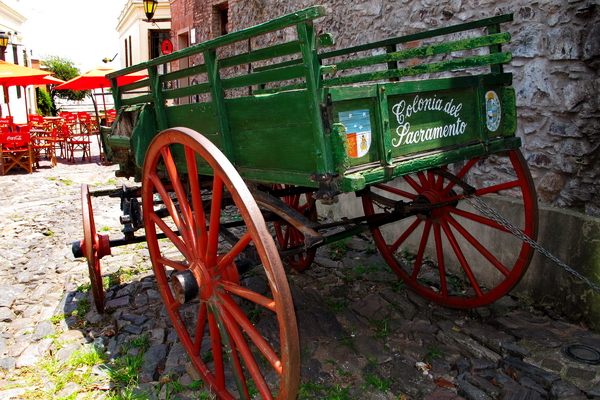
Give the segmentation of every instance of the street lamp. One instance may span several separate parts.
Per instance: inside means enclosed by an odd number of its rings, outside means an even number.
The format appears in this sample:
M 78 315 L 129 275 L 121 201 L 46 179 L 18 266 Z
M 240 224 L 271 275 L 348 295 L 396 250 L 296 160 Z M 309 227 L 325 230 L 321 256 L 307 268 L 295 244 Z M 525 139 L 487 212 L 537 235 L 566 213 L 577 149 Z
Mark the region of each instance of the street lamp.
M 148 21 L 151 21 L 157 8 L 158 0 L 143 0 L 144 11 L 147 17 Z
M 4 32 L 0 32 L 0 60 L 5 61 L 5 53 L 9 40 L 9 36 Z

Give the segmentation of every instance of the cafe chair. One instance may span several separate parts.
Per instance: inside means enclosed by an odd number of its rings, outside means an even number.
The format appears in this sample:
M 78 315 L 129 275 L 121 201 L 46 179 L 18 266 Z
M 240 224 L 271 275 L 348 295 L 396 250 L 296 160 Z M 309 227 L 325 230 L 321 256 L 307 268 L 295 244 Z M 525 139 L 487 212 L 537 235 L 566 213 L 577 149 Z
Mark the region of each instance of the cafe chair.
M 68 160 L 75 163 L 75 153 L 81 152 L 82 161 L 87 160 L 89 163 L 91 160 L 91 142 L 89 139 L 89 135 L 85 134 L 81 135 L 77 135 L 73 134 L 68 125 L 64 124 L 61 129 L 62 129 L 62 136 L 65 140 L 66 154 Z
M 93 134 L 95 129 L 95 121 L 89 113 L 85 112 L 79 112 L 78 111 L 77 116 L 79 120 L 80 132 L 82 133 L 89 134 Z
M 7 127 L 2 127 L 0 134 L 0 159 L 2 176 L 14 167 L 20 167 L 24 169 L 29 173 L 33 173 L 34 157 L 34 151 L 31 142 L 29 132 L 6 132 Z
M 30 128 L 30 132 L 33 134 L 37 133 L 41 133 L 43 131 L 50 131 L 51 127 L 49 123 L 45 121 L 44 117 L 41 116 L 37 114 L 30 114 L 28 117 L 29 122 L 28 124 Z
M 26 132 L 30 133 L 31 141 L 33 148 L 36 168 L 40 168 L 40 162 L 43 157 L 51 161 L 51 167 L 55 167 L 57 163 L 56 158 L 55 148 L 57 144 L 56 141 L 51 132 L 47 132 L 44 130 L 40 131 L 26 127 L 20 127 L 18 132 Z
M 72 133 L 79 133 L 78 128 L 77 114 L 65 112 L 61 112 L 60 115 L 63 119 L 63 125 L 67 125 Z
M 13 121 L 13 117 L 11 116 L 6 116 L 8 117 L 4 117 L 0 118 L 0 128 L 7 128 L 9 132 L 11 132 L 15 130 L 15 127 Z

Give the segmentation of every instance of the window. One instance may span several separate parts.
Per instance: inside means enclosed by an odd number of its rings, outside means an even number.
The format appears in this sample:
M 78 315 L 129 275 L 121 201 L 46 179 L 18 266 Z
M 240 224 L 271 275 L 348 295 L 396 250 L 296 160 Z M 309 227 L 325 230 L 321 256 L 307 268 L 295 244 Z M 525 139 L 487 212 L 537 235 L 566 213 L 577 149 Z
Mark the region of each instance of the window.
M 229 33 L 228 3 L 226 2 L 213 7 L 213 36 L 216 37 L 224 35 Z
M 129 37 L 128 44 L 129 62 L 129 66 L 133 65 L 132 47 L 132 39 L 130 35 Z
M 150 43 L 149 50 L 150 54 L 149 55 L 149 59 L 153 59 L 158 57 L 162 55 L 162 42 L 170 38 L 169 32 L 162 31 L 156 30 L 149 30 L 149 35 Z
M 17 65 L 19 64 L 18 57 L 18 49 L 17 45 L 12 45 L 13 57 L 13 63 Z M 19 98 L 19 100 L 22 96 L 21 91 L 21 87 L 18 85 L 14 86 L 16 87 L 17 98 Z
M 129 61 L 129 52 L 128 43 L 128 39 L 127 37 L 124 41 L 125 60 L 125 67 L 129 67 L 130 66 Z

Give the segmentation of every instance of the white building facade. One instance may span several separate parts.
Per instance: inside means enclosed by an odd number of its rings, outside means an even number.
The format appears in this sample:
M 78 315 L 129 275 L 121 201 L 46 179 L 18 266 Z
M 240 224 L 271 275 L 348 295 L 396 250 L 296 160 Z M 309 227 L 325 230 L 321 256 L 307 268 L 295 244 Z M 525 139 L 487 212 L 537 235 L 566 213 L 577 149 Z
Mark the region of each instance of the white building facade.
M 119 54 L 121 67 L 126 67 L 140 63 L 157 57 L 162 55 L 162 41 L 170 39 L 171 20 L 169 0 L 159 0 L 157 8 L 152 22 L 148 22 L 144 13 L 142 0 L 128 0 L 118 19 L 117 31 L 119 32 L 120 48 Z
M 32 61 L 28 55 L 26 47 L 23 44 L 23 39 L 20 33 L 23 25 L 27 19 L 13 8 L 10 1 L 0 1 L 0 32 L 6 33 L 9 37 L 9 42 L 4 53 L 4 60 L 8 62 L 28 67 L 32 67 Z M 14 119 L 15 123 L 27 123 L 27 114 L 36 112 L 37 105 L 34 86 L 23 87 L 17 86 L 10 86 L 8 89 L 8 101 L 10 101 L 10 112 Z M 8 116 L 9 112 L 9 108 L 3 90 L 0 90 L 0 104 L 2 117 Z

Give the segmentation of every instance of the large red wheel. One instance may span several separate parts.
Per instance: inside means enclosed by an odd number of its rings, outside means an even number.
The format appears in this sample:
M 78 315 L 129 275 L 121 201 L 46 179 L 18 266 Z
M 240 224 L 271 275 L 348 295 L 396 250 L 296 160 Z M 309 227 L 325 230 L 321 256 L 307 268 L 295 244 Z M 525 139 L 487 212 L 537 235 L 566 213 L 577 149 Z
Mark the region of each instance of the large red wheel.
M 304 235 L 285 220 L 274 222 L 273 226 L 275 232 L 276 244 L 283 250 L 300 246 L 304 243 Z M 313 221 L 317 221 L 317 214 L 316 203 L 310 194 L 296 194 L 282 197 L 283 201 L 309 219 Z M 307 249 L 297 254 L 285 258 L 286 262 L 297 271 L 304 271 L 311 265 L 315 257 L 316 253 L 316 249 Z M 288 185 L 274 184 L 274 189 L 292 189 L 293 185 Z
M 529 264 L 534 251 L 531 245 L 517 238 L 494 218 L 490 218 L 473 207 L 475 200 L 466 201 L 462 198 L 464 182 L 477 190 L 472 197 L 478 197 L 489 205 L 494 205 L 501 209 L 500 214 L 530 238 L 536 240 L 538 219 L 536 195 L 529 170 L 519 150 L 512 150 L 505 158 L 495 154 L 488 159 L 475 158 L 468 161 L 443 167 L 444 174 L 426 171 L 402 177 L 390 183 L 373 185 L 372 192 L 392 200 L 424 205 L 442 203 L 443 207 L 433 209 L 413 217 L 372 230 L 374 240 L 380 252 L 394 272 L 409 286 L 424 297 L 449 307 L 473 308 L 489 304 L 504 295 L 519 281 Z M 387 209 L 377 201 L 377 196 L 364 195 L 363 200 L 364 213 L 369 215 Z M 494 201 L 499 195 L 519 200 L 511 202 L 515 206 L 509 209 Z M 499 169 L 488 168 L 487 162 L 492 159 L 501 165 Z
M 220 399 L 252 398 L 257 393 L 264 399 L 295 399 L 299 384 L 299 341 L 293 305 L 287 280 L 277 250 L 260 211 L 244 182 L 227 158 L 205 137 L 188 128 L 175 128 L 161 132 L 150 144 L 145 158 L 142 179 L 142 203 L 147 240 L 155 274 L 164 303 L 180 339 L 193 363 L 205 382 Z M 248 253 L 257 254 L 263 269 L 254 268 L 252 272 L 264 275 L 269 284 L 248 287 L 241 284 L 236 265 Z M 232 230 L 238 241 L 231 245 Z M 157 233 L 164 233 L 167 238 L 158 240 Z
M 84 238 L 80 245 L 87 260 L 92 293 L 96 310 L 101 314 L 104 310 L 104 294 L 101 269 L 100 264 L 100 259 L 106 255 L 111 255 L 109 239 L 107 235 L 98 235 L 96 231 L 90 194 L 88 186 L 82 183 L 81 192 L 82 216 L 83 220 Z

